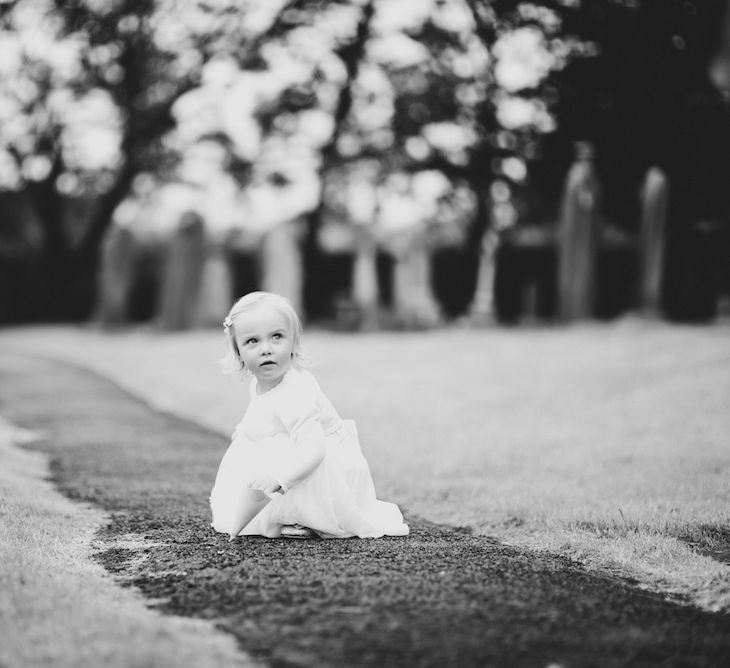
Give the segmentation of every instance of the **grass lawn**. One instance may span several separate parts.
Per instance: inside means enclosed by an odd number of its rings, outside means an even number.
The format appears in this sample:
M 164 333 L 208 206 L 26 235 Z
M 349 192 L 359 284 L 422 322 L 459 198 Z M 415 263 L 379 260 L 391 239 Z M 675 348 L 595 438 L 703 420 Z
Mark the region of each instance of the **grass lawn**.
M 63 498 L 45 478 L 49 475 L 46 458 L 39 453 L 15 447 L 37 437 L 0 419 L 0 611 L 0 665 L 9 668 L 31 668 L 45 666 L 64 668 L 151 666 L 162 668 L 193 666 L 204 668 L 253 668 L 257 665 L 238 649 L 234 640 L 203 621 L 160 615 L 150 610 L 140 595 L 129 588 L 121 589 L 101 566 L 89 559 L 94 547 L 94 533 L 109 520 L 101 511 Z
M 399 503 L 409 515 L 454 525 L 466 525 L 510 543 L 569 556 L 591 569 L 606 570 L 637 580 L 641 586 L 684 597 L 709 610 L 730 610 L 730 568 L 724 555 L 730 541 L 730 326 L 690 327 L 626 320 L 607 325 L 532 329 L 448 329 L 419 333 L 339 334 L 314 330 L 306 333 L 305 343 L 315 360 L 315 375 L 342 415 L 354 418 L 381 498 Z M 229 434 L 246 408 L 247 387 L 220 375 L 213 361 L 222 354 L 222 334 L 214 330 L 164 335 L 145 328 L 109 334 L 91 328 L 50 327 L 0 330 L 0 352 L 16 351 L 68 361 L 94 369 L 153 404 Z

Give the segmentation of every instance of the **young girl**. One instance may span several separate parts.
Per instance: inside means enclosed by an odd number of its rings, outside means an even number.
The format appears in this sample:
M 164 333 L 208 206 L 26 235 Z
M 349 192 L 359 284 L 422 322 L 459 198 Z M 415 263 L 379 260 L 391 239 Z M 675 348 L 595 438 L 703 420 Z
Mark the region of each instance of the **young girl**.
M 287 300 L 273 293 L 252 292 L 235 302 L 223 324 L 229 352 L 222 362 L 225 372 L 239 376 L 251 374 L 250 403 L 221 462 L 210 497 L 214 530 L 229 534 L 231 541 L 238 535 L 305 537 L 314 533 L 324 538 L 399 536 L 409 534 L 397 505 L 377 500 L 368 465 L 362 454 L 353 422 L 341 419 L 311 373 L 305 369 L 306 361 L 300 342 L 301 324 L 295 311 Z

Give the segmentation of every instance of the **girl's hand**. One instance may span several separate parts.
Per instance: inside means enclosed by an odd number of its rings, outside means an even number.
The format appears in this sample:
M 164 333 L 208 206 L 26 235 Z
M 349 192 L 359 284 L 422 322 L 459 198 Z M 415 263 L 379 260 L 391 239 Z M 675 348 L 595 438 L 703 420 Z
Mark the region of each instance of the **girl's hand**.
M 285 487 L 281 482 L 270 476 L 262 476 L 249 482 L 248 487 L 254 490 L 260 491 L 269 496 L 276 493 L 284 493 L 287 491 Z

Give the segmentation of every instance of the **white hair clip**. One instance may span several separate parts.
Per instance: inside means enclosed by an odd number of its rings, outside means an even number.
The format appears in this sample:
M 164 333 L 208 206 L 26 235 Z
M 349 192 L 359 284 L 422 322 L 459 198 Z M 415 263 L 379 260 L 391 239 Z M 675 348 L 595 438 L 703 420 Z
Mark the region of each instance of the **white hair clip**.
M 223 320 L 223 325 L 226 330 L 230 329 L 230 327 L 232 327 L 233 322 L 230 316 L 228 316 Z

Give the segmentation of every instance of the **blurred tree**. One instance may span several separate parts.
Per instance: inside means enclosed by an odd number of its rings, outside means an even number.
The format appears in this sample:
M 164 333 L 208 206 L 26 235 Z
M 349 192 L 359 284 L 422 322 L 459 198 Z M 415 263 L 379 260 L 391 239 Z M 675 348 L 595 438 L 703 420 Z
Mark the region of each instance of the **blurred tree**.
M 711 67 L 722 50 L 720 42 L 724 0 L 558 0 L 539 3 L 554 10 L 561 18 L 561 35 L 575 35 L 588 58 L 571 58 L 565 68 L 545 80 L 544 94 L 553 101 L 555 131 L 542 135 L 523 184 L 511 183 L 521 220 L 550 225 L 556 220 L 559 197 L 571 160 L 574 141 L 588 141 L 596 147 L 596 170 L 604 192 L 601 214 L 604 222 L 630 236 L 637 235 L 641 217 L 639 192 L 649 169 L 658 166 L 669 180 L 668 227 L 662 305 L 664 313 L 676 318 L 705 319 L 712 316 L 713 301 L 721 252 L 730 253 L 727 245 L 730 204 L 723 181 L 730 168 L 730 121 L 728 107 L 710 80 L 723 74 Z M 630 252 L 613 258 L 599 269 L 599 315 L 609 316 L 635 306 L 637 271 Z M 505 11 L 506 5 L 519 6 L 518 2 L 494 3 L 495 11 Z
M 669 316 L 684 319 L 705 319 L 712 316 L 718 287 L 711 275 L 717 271 L 718 260 L 711 257 L 715 249 L 728 243 L 721 238 L 730 227 L 730 204 L 725 183 L 730 166 L 730 117 L 725 103 L 711 81 L 711 64 L 721 50 L 720 39 L 726 2 L 711 0 L 635 0 L 631 2 L 583 2 L 563 12 L 565 29 L 598 45 L 598 58 L 572 62 L 561 75 L 559 103 L 556 108 L 557 130 L 544 145 L 545 161 L 535 167 L 533 177 L 554 192 L 560 187 L 553 175 L 556 164 L 560 173 L 567 160 L 568 139 L 586 139 L 596 146 L 598 175 L 604 187 L 604 215 L 616 226 L 635 235 L 640 221 L 640 189 L 650 167 L 660 167 L 669 182 L 668 233 L 662 307 Z
M 374 240 L 386 247 L 413 226 L 425 231 L 426 243 L 478 249 L 487 218 L 489 184 L 499 178 L 503 190 L 526 179 L 529 161 L 537 155 L 540 137 L 555 128 L 548 86 L 551 76 L 575 56 L 585 55 L 580 41 L 560 36 L 561 22 L 558 12 L 534 3 L 491 3 L 462 0 L 352 0 L 348 1 L 300 0 L 277 6 L 275 28 L 242 52 L 208 29 L 208 41 L 217 45 L 215 57 L 203 70 L 200 85 L 182 98 L 173 109 L 178 123 L 167 144 L 183 154 L 198 142 L 216 140 L 227 150 L 229 167 L 245 188 L 245 217 L 257 226 L 307 216 L 307 305 L 310 315 L 322 310 L 328 275 L 319 270 L 320 236 L 328 225 L 342 222 L 358 226 L 351 243 L 360 246 L 364 263 Z M 362 294 L 372 295 L 372 288 L 362 287 Z M 375 277 L 370 269 L 358 275 Z
M 25 317 L 32 319 L 80 319 L 91 314 L 100 246 L 117 207 L 129 194 L 136 176 L 144 172 L 171 174 L 176 156 L 164 144 L 165 133 L 176 125 L 170 111 L 174 102 L 200 80 L 201 66 L 221 48 L 242 53 L 271 22 L 255 20 L 260 3 L 189 3 L 159 0 L 17 0 L 0 3 L 0 191 L 18 193 L 31 204 L 34 215 L 24 226 L 39 229 L 26 235 L 36 243 L 35 281 L 25 283 Z M 251 18 L 253 30 L 243 26 Z
M 0 132 L 0 181 L 3 188 L 21 191 L 32 205 L 41 234 L 37 257 L 38 293 L 26 297 L 37 302 L 37 316 L 54 319 L 82 318 L 90 312 L 100 245 L 116 207 L 128 193 L 133 177 L 154 155 L 153 140 L 173 124 L 169 112 L 171 102 L 190 82 L 190 76 L 170 69 L 170 59 L 155 44 L 150 28 L 154 6 L 153 1 L 131 2 L 22 0 L 3 4 L 0 18 L 2 33 L 2 122 Z
M 136 175 L 146 171 L 189 179 L 180 169 L 201 143 L 217 142 L 226 150 L 225 167 L 246 190 L 241 215 L 264 227 L 308 213 L 309 295 L 318 295 L 316 251 L 323 220 L 345 214 L 381 237 L 395 228 L 426 224 L 437 237 L 476 247 L 487 217 L 485 193 L 493 177 L 521 182 L 539 135 L 555 127 L 541 87 L 550 73 L 563 67 L 577 44 L 556 39 L 561 23 L 555 11 L 532 3 L 489 3 L 461 0 L 424 0 L 416 5 L 402 0 L 326 0 L 183 2 L 176 0 L 72 0 L 21 0 L 0 4 L 5 59 L 1 72 L 4 116 L 0 138 L 0 186 L 25 193 L 33 206 L 42 232 L 38 261 L 43 317 L 80 317 L 90 311 L 99 246 L 117 206 L 130 192 Z M 327 183 L 338 183 L 344 167 L 361 182 L 344 205 Z M 421 212 L 425 181 L 447 182 Z M 368 187 L 356 173 L 370 170 L 374 159 L 380 167 Z M 369 219 L 355 211 L 375 201 Z M 409 204 L 419 215 L 402 215 Z
M 556 203 L 574 139 L 590 139 L 597 144 L 599 175 L 607 181 L 607 199 L 614 206 L 632 201 L 628 191 L 655 156 L 668 156 L 676 143 L 669 122 L 654 123 L 688 88 L 685 84 L 703 59 L 695 54 L 703 33 L 684 18 L 700 16 L 705 30 L 708 3 L 697 0 L 543 0 L 535 3 L 512 0 L 147 0 L 18 0 L 0 3 L 0 188 L 22 192 L 32 201 L 43 232 L 39 265 L 44 273 L 43 316 L 60 318 L 88 314 L 100 242 L 119 203 L 136 189 L 136 175 L 148 172 L 169 179 L 194 181 L 214 163 L 234 178 L 241 192 L 227 209 L 227 223 L 269 229 L 285 220 L 307 218 L 307 308 L 314 313 L 322 308 L 323 277 L 317 271 L 322 234 L 334 224 L 357 225 L 363 250 L 375 242 L 395 250 L 417 228 L 422 243 L 460 248 L 466 256 L 477 254 L 487 221 L 510 226 L 528 201 Z M 494 203 L 504 215 L 487 216 Z

